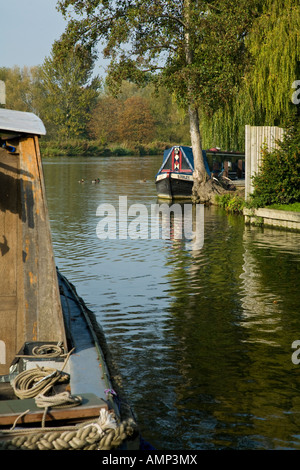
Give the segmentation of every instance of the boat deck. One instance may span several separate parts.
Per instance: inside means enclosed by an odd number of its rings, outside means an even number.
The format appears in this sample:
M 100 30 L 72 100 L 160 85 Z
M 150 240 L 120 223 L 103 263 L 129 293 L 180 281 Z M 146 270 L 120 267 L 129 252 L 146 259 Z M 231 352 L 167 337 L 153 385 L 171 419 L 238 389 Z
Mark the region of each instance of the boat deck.
M 100 409 L 103 408 L 108 409 L 107 403 L 103 400 L 92 394 L 88 393 L 88 394 L 81 395 L 82 401 L 80 406 L 69 408 L 51 408 L 45 415 L 45 421 L 48 426 L 55 423 L 55 427 L 60 422 L 68 421 L 68 423 L 85 421 L 87 419 L 96 419 L 99 417 Z M 19 417 L 18 424 L 27 425 L 40 424 L 42 422 L 44 415 L 44 409 L 37 407 L 34 399 L 29 399 L 17 400 L 8 400 L 0 401 L 0 426 L 11 426 Z
M 29 355 L 32 346 L 29 342 L 20 352 L 21 369 L 28 370 L 38 367 L 61 370 L 68 374 L 70 379 L 67 384 L 55 386 L 59 392 L 68 389 L 72 396 L 80 396 L 82 402 L 80 406 L 66 409 L 53 409 L 45 415 L 45 420 L 48 426 L 54 423 L 68 419 L 68 422 L 79 422 L 86 419 L 98 418 L 101 408 L 109 409 L 110 405 L 107 399 L 107 390 L 111 386 L 100 346 L 96 342 L 93 336 L 93 331 L 89 326 L 89 319 L 76 292 L 64 277 L 58 272 L 58 281 L 60 289 L 62 308 L 65 320 L 69 326 L 70 344 L 75 345 L 75 349 L 67 360 L 63 358 L 58 359 L 39 359 Z M 0 385 L 0 427 L 12 425 L 17 418 L 22 416 L 21 420 L 22 426 L 41 422 L 44 411 L 38 408 L 34 399 L 25 399 L 19 400 L 15 395 L 10 382 L 15 372 L 12 367 L 12 375 L 4 377 Z
M 63 277 L 58 273 L 62 307 L 66 322 L 69 326 L 69 331 L 71 335 L 70 341 L 77 347 L 69 359 L 70 381 L 71 394 L 94 393 L 96 396 L 105 398 L 106 394 L 105 392 L 109 387 L 109 383 L 107 379 L 107 373 L 104 362 L 101 356 L 101 351 L 97 351 L 95 345 L 95 341 L 92 335 L 92 331 L 88 326 L 88 321 L 79 300 L 76 295 L 71 286 L 65 282 Z

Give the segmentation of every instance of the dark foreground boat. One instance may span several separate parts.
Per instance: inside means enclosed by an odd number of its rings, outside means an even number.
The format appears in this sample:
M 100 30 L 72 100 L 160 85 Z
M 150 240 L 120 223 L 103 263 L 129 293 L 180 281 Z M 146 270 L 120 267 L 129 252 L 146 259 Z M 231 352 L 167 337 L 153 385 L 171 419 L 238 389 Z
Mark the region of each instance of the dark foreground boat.
M 109 353 L 103 333 L 94 316 L 78 296 L 75 289 L 56 268 L 54 261 L 49 220 L 48 216 L 38 136 L 45 134 L 43 123 L 34 114 L 0 109 L 0 116 L 0 271 L 1 275 L 0 292 L 0 449 L 66 450 L 71 449 L 88 450 L 139 449 L 140 438 L 137 426 L 118 380 L 118 374 Z
M 175 198 L 182 199 L 191 197 L 193 184 L 194 160 L 191 147 L 183 146 L 175 146 L 164 151 L 163 162 L 155 178 L 156 188 L 158 197 L 171 199 Z M 204 160 L 207 172 L 210 176 L 210 170 L 207 163 L 205 151 L 203 151 Z

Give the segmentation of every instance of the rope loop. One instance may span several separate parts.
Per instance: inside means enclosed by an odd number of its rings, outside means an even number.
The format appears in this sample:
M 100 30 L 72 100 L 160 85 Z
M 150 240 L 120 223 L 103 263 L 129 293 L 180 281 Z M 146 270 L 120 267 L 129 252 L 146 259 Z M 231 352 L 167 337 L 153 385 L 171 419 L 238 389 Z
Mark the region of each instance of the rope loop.
M 41 358 L 50 358 L 62 356 L 64 353 L 62 346 L 62 343 L 58 343 L 57 345 L 47 344 L 36 346 L 32 349 L 32 355 Z
M 65 383 L 69 380 L 69 376 L 63 372 L 68 360 L 74 349 L 72 349 L 68 354 L 64 362 L 62 369 L 58 370 L 53 368 L 39 367 L 23 371 L 15 377 L 11 384 L 15 394 L 19 399 L 33 398 L 40 394 L 46 394 L 57 382 L 61 382 Z
M 62 407 L 64 408 L 68 406 L 72 407 L 76 406 L 81 405 L 83 399 L 79 396 L 73 396 L 67 391 L 51 396 L 46 396 L 41 393 L 35 397 L 35 402 L 37 407 L 41 408 L 56 407 Z

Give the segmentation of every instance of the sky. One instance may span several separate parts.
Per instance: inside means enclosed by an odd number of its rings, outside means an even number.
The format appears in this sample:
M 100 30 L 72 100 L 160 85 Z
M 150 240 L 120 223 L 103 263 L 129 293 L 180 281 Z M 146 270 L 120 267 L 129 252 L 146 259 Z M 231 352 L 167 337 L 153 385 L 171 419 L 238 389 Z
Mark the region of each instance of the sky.
M 65 29 L 66 23 L 61 13 L 56 10 L 57 0 L 0 0 L 1 21 L 0 36 L 0 67 L 5 67 L 10 68 L 16 66 L 20 67 L 42 65 L 44 59 L 50 55 L 53 42 L 58 39 Z M 103 69 L 101 61 L 97 61 L 95 69 L 96 74 L 103 74 Z

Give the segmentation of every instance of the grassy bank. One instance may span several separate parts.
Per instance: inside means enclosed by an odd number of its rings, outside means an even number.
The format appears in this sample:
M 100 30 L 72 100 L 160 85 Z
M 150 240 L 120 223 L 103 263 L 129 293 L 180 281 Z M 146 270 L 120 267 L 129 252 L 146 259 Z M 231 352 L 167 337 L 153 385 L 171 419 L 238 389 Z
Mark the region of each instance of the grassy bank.
M 242 214 L 244 207 L 251 208 L 251 203 L 246 202 L 244 198 L 237 194 L 231 194 L 227 194 L 220 196 L 216 196 L 215 200 L 218 206 L 223 208 L 229 213 Z M 275 204 L 265 207 L 268 209 L 272 209 L 285 211 L 289 211 L 300 212 L 300 202 L 289 204 Z
M 297 203 L 289 204 L 274 204 L 267 207 L 270 209 L 274 209 L 278 210 L 289 211 L 300 212 L 300 202 L 295 202 Z
M 47 157 L 66 156 L 74 157 L 75 156 L 111 156 L 118 155 L 116 156 L 137 155 L 162 155 L 165 149 L 171 147 L 175 143 L 159 142 L 154 142 L 147 144 L 124 143 L 118 144 L 104 145 L 101 141 L 83 140 L 80 139 L 76 140 L 70 140 L 60 141 L 48 140 L 41 138 L 40 144 L 42 155 Z

